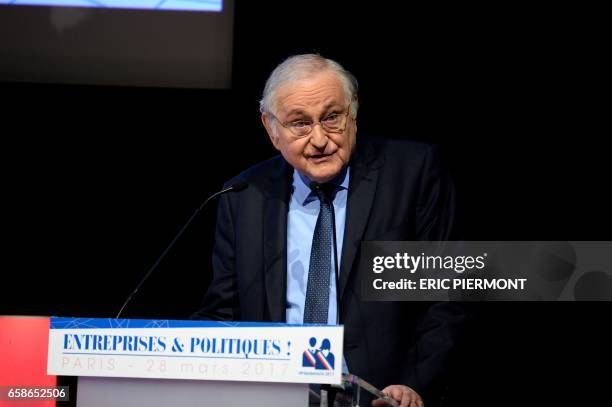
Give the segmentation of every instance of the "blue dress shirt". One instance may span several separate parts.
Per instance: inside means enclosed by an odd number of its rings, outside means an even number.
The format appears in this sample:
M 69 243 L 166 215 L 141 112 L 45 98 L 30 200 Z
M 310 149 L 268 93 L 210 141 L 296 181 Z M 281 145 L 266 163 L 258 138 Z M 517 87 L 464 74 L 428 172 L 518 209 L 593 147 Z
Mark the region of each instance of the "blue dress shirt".
M 287 225 L 287 295 L 286 322 L 293 324 L 303 324 L 303 318 L 313 235 L 320 209 L 319 200 L 309 187 L 310 180 L 305 176 L 294 170 L 293 177 L 293 190 L 290 200 Z M 338 268 L 340 268 L 342 246 L 343 242 L 350 168 L 346 167 L 336 178 L 329 182 L 336 184 L 338 188 L 333 201 L 335 216 L 336 239 L 338 254 Z M 328 318 L 328 324 L 333 325 L 337 324 L 336 317 L 337 312 L 335 270 L 334 262 L 332 254 Z

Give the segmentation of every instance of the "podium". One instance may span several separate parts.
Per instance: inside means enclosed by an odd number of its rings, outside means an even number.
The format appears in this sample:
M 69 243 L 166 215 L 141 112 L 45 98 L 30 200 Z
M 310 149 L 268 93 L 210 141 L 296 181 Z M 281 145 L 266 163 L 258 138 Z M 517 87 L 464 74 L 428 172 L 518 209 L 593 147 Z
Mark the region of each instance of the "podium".
M 163 407 L 239 406 L 266 407 L 275 406 L 304 407 L 309 405 L 308 398 L 309 388 L 307 384 L 293 383 L 248 382 L 228 381 L 207 381 L 156 379 L 113 378 L 89 377 L 81 376 L 78 380 L 78 386 L 77 407 L 134 407 L 138 406 Z
M 79 377 L 77 407 L 105 407 L 111 405 L 117 407 L 149 406 L 198 407 L 208 405 L 264 407 L 269 406 L 302 407 L 306 406 L 331 407 L 360 407 L 360 391 L 369 391 L 373 396 L 383 398 L 388 405 L 397 407 L 398 403 L 365 384 L 365 388 L 361 387 L 362 379 L 353 375 L 343 375 L 343 385 L 333 390 L 334 395 L 328 390 L 322 390 L 320 395 L 313 394 L 308 385 L 285 383 L 191 381 L 180 380 Z
M 353 375 L 342 375 L 343 327 L 323 325 L 295 325 L 274 323 L 67 318 L 51 318 L 47 373 L 65 376 L 79 376 L 77 407 L 99 407 L 112 405 L 117 407 L 152 406 L 191 407 L 213 405 L 234 406 L 277 406 L 299 407 L 327 405 L 350 406 L 358 406 L 359 397 L 353 398 L 349 391 L 356 389 L 359 396 L 360 380 Z M 312 384 L 321 392 L 313 392 Z
M 47 353 L 42 345 L 30 351 L 46 359 L 46 373 L 41 363 L 24 377 L 47 377 L 55 383 L 55 376 L 78 376 L 78 391 L 76 395 L 76 407 L 115 406 L 119 407 L 156 406 L 184 407 L 216 405 L 231 406 L 287 406 L 291 407 L 324 406 L 354 407 L 359 405 L 359 396 L 362 385 L 376 396 L 382 395 L 354 375 L 342 374 L 342 358 L 343 326 L 310 325 L 306 326 L 268 323 L 110 319 L 50 318 L 47 323 L 48 329 L 40 329 L 41 320 L 37 321 L 40 339 L 48 342 Z M 33 319 L 16 318 L 10 326 L 32 324 Z M 10 383 L 17 386 L 32 385 L 37 383 Z M 74 390 L 69 389 L 71 401 L 75 401 Z M 320 393 L 313 392 L 313 383 L 317 386 Z

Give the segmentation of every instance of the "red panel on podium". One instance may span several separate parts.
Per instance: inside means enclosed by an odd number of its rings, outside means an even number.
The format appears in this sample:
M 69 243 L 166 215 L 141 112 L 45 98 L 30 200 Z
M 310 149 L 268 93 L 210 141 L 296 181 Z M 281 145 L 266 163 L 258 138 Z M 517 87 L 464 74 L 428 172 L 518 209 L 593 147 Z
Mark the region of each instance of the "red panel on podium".
M 50 376 L 46 374 L 47 368 L 47 356 L 50 319 L 45 317 L 12 317 L 0 316 L 0 386 L 55 386 L 57 382 L 56 376 Z M 55 406 L 55 401 L 31 401 L 18 403 L 11 401 L 0 401 L 0 407 L 13 407 L 20 405 L 35 407 L 48 407 Z

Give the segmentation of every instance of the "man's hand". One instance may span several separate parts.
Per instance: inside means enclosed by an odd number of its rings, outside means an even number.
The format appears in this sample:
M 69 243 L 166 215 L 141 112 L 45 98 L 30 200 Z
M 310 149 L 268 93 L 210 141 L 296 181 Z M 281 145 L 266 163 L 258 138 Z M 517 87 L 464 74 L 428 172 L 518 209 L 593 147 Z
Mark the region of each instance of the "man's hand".
M 400 403 L 400 407 L 424 407 L 424 403 L 418 393 L 409 387 L 404 385 L 389 385 L 381 391 L 388 396 L 394 399 Z M 387 403 L 380 399 L 372 401 L 372 405 L 375 407 L 383 407 L 388 405 Z

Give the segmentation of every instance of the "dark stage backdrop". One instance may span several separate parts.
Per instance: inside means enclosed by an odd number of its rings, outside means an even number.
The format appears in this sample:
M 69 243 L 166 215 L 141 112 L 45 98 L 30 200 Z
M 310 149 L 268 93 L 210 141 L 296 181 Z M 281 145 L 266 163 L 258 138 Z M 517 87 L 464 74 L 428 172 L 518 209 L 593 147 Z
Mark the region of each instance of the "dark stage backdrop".
M 459 189 L 468 239 L 490 240 L 602 240 L 610 238 L 609 155 L 604 145 L 610 131 L 600 124 L 607 109 L 602 102 L 603 55 L 600 25 L 591 17 L 596 11 L 524 7 L 399 8 L 389 4 L 308 2 L 302 4 L 272 3 L 268 6 L 246 1 L 235 4 L 233 88 L 225 91 L 27 84 L 2 84 L 3 249 L 0 314 L 113 317 L 127 295 L 201 201 L 239 171 L 275 154 L 259 121 L 257 102 L 268 72 L 288 54 L 317 51 L 344 64 L 360 81 L 359 135 L 420 139 L 440 145 Z M 606 331 L 612 312 L 610 303 L 484 304 L 467 335 L 448 400 L 455 405 L 573 405 L 605 405 L 603 381 L 610 363 L 612 335 Z M 196 309 L 210 279 L 210 256 L 216 208 L 213 204 L 197 220 L 126 310 L 125 317 L 185 318 Z

